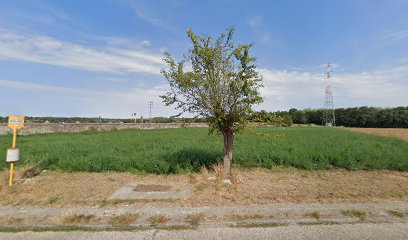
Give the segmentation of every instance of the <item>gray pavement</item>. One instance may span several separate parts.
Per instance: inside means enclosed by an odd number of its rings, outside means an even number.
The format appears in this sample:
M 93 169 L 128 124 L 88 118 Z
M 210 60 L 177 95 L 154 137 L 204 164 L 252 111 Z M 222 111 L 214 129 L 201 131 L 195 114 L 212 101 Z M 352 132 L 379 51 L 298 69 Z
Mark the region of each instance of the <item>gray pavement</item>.
M 208 240 L 213 239 L 229 239 L 233 240 L 246 239 L 262 239 L 309 240 L 314 239 L 347 240 L 360 240 L 364 239 L 377 240 L 408 240 L 408 224 L 404 223 L 360 223 L 356 224 L 326 225 L 317 225 L 305 226 L 295 225 L 265 228 L 240 228 L 218 227 L 202 227 L 195 230 L 153 230 L 130 232 L 108 232 L 104 231 L 98 232 L 29 232 L 7 233 L 0 233 L 0 240 L 70 240 L 74 239 L 79 240 L 104 240 L 102 239 L 117 240 L 152 239 L 204 239 Z
M 290 203 L 282 203 L 259 205 L 238 205 L 232 206 L 182 207 L 162 204 L 158 205 L 152 204 L 137 206 L 139 205 L 132 205 L 101 207 L 96 206 L 88 207 L 45 207 L 23 206 L 0 206 L 0 216 L 31 217 L 58 216 L 68 212 L 86 214 L 94 214 L 100 217 L 109 216 L 129 212 L 138 213 L 142 215 L 148 215 L 154 213 L 160 213 L 166 215 L 178 217 L 193 213 L 202 212 L 209 215 L 214 215 L 221 216 L 233 214 L 261 214 L 265 215 L 297 213 L 299 216 L 303 213 L 309 213 L 315 211 L 322 213 L 337 213 L 342 210 L 347 209 L 355 209 L 377 214 L 379 216 L 386 216 L 389 210 L 396 210 L 408 213 L 408 202 L 383 202 L 381 203 L 304 203 L 300 204 Z

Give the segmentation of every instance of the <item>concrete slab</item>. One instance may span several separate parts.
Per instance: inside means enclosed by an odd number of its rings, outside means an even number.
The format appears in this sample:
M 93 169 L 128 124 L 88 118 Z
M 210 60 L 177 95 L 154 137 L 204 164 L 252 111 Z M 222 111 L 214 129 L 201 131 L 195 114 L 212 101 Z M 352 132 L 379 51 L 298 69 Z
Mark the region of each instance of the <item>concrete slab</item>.
M 134 183 L 127 186 L 121 188 L 114 193 L 110 198 L 111 199 L 119 199 L 124 200 L 131 199 L 129 200 L 136 199 L 181 199 L 186 198 L 188 193 L 189 193 L 189 186 L 187 185 L 182 186 L 180 189 L 173 190 L 165 191 L 157 191 L 157 189 L 153 189 L 156 191 L 137 191 L 139 185 L 144 185 L 142 184 Z M 144 188 L 146 186 L 140 186 Z M 161 189 L 165 189 L 167 188 L 163 188 Z

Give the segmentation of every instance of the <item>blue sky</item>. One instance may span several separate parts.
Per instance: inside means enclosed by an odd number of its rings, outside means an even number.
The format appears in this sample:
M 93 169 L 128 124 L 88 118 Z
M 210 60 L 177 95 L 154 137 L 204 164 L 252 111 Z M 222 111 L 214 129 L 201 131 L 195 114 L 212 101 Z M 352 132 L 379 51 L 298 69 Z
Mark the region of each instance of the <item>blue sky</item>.
M 266 101 L 255 108 L 269 111 L 310 108 L 319 108 L 323 106 L 325 81 L 324 76 L 326 62 L 334 63 L 333 81 L 334 103 L 336 107 L 373 106 L 383 107 L 408 106 L 408 0 L 371 1 L 357 0 L 329 1 L 284 1 L 214 0 L 202 1 L 173 0 L 153 1 L 123 0 L 87 0 L 31 1 L 1 1 L 0 8 L 0 115 L 17 114 L 40 116 L 78 116 L 129 117 L 132 112 L 148 117 L 148 101 L 154 101 L 153 116 L 169 116 L 177 113 L 170 107 L 165 107 L 158 96 L 168 89 L 167 81 L 158 73 L 164 66 L 161 60 L 165 50 L 178 58 L 191 47 L 185 32 L 190 26 L 197 33 L 217 35 L 230 26 L 236 26 L 235 42 L 254 43 L 253 55 L 257 57 L 257 64 L 265 85 L 261 92 Z

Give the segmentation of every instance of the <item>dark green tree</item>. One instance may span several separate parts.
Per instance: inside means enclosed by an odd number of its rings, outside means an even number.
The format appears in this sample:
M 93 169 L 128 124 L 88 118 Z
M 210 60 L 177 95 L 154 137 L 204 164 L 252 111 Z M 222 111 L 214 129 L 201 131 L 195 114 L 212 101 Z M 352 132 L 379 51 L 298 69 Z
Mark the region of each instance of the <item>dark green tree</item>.
M 216 131 L 222 134 L 224 138 L 224 169 L 228 175 L 231 169 L 233 154 L 234 133 L 243 128 L 247 123 L 248 116 L 252 111 L 251 106 L 263 101 L 258 90 L 262 85 L 260 76 L 254 64 L 256 59 L 250 56 L 249 52 L 252 46 L 251 44 L 235 44 L 233 40 L 234 28 L 229 28 L 226 33 L 222 33 L 215 41 L 210 35 L 198 36 L 190 28 L 187 33 L 192 42 L 193 46 L 181 61 L 177 61 L 167 52 L 164 61 L 169 67 L 161 71 L 162 75 L 168 80 L 171 89 L 162 98 L 166 105 L 175 105 L 182 113 L 189 112 L 208 119 L 210 133 Z

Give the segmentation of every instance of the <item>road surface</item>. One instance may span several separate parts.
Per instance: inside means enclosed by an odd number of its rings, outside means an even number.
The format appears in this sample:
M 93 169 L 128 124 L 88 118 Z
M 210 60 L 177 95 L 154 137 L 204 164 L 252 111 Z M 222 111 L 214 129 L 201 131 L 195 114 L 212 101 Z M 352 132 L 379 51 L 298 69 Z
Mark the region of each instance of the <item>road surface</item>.
M 361 240 L 365 239 L 374 240 L 408 240 L 408 224 L 404 223 L 361 223 L 357 224 L 325 225 L 311 225 L 307 226 L 293 225 L 277 227 L 263 228 L 240 228 L 218 227 L 202 227 L 196 230 L 154 230 L 127 232 L 116 231 L 86 232 L 32 232 L 0 233 L 0 240 L 70 240 L 74 239 L 79 240 L 99 240 L 106 239 L 113 240 L 160 239 L 203 239 L 207 240 L 214 239 L 214 240 L 225 239 L 237 240 L 242 239 L 269 239 L 302 240 L 320 239 L 341 240 Z

